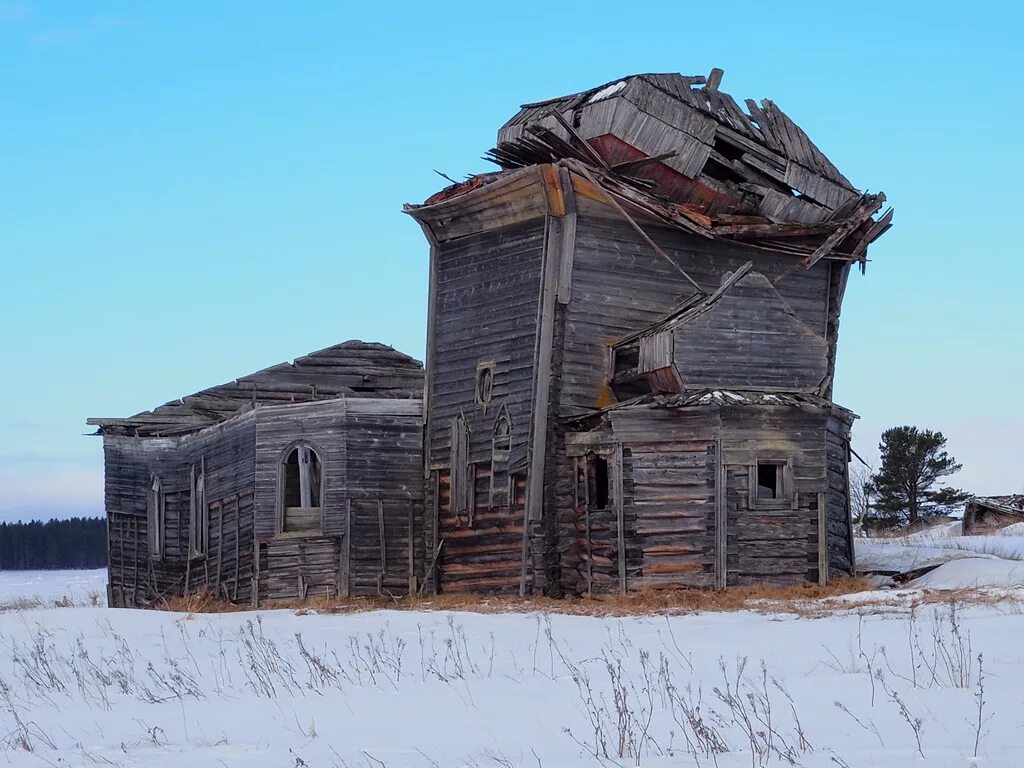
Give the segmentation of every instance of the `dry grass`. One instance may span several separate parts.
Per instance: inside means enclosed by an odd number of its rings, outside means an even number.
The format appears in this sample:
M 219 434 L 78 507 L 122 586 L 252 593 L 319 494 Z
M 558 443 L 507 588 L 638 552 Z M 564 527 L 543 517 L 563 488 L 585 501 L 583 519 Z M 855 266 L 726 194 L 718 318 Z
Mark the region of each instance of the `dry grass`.
M 819 618 L 841 612 L 882 613 L 907 610 L 911 607 L 954 600 L 963 605 L 998 605 L 1019 602 L 1019 598 L 1010 592 L 975 589 L 891 593 L 876 590 L 868 580 L 861 578 L 837 579 L 824 587 L 812 584 L 737 587 L 724 591 L 693 589 L 644 590 L 627 594 L 573 597 L 558 599 L 541 596 L 450 594 L 405 597 L 373 596 L 343 599 L 317 597 L 302 601 L 278 601 L 261 604 L 263 609 L 290 609 L 301 615 L 312 613 L 351 613 L 378 610 L 459 611 L 478 613 L 509 613 L 542 612 L 567 615 L 603 616 L 750 611 L 761 613 L 787 613 L 809 618 Z M 251 610 L 249 604 L 233 604 L 215 600 L 208 593 L 166 600 L 159 608 L 184 614 L 221 613 Z M 838 599 L 849 595 L 872 592 L 854 601 Z

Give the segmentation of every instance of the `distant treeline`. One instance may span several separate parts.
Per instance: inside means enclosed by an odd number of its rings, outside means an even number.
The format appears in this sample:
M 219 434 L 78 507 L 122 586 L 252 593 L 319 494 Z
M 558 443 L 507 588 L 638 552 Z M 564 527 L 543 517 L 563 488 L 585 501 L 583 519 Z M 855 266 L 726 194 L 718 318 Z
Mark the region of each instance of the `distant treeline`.
M 66 520 L 36 521 L 25 523 L 0 523 L 0 570 L 101 568 L 106 566 L 106 538 L 105 521 L 101 518 L 74 518 Z

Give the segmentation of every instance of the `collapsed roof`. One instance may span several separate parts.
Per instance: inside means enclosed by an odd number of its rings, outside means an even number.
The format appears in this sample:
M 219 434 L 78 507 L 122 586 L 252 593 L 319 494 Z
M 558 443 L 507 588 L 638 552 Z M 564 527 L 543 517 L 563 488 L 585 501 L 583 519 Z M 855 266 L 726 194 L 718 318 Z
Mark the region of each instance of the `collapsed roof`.
M 256 372 L 219 386 L 212 387 L 127 418 L 89 418 L 87 424 L 99 427 L 98 434 L 149 437 L 181 435 L 208 427 L 262 404 L 278 405 L 348 397 L 376 397 L 417 398 L 422 396 L 423 363 L 384 344 L 350 340 Z
M 875 218 L 885 202 L 884 194 L 859 192 L 791 118 L 769 100 L 747 100 L 745 112 L 730 95 L 719 90 L 723 71 L 715 68 L 708 77 L 641 73 L 575 94 L 524 105 L 498 132 L 498 144 L 485 156 L 503 170 L 476 176 L 451 186 L 428 199 L 423 206 L 408 206 L 411 212 L 468 194 L 525 167 L 557 162 L 586 177 L 616 203 L 621 200 L 667 223 L 703 237 L 721 238 L 805 256 L 801 266 L 807 267 L 826 257 L 866 261 L 866 248 L 892 225 L 892 208 Z

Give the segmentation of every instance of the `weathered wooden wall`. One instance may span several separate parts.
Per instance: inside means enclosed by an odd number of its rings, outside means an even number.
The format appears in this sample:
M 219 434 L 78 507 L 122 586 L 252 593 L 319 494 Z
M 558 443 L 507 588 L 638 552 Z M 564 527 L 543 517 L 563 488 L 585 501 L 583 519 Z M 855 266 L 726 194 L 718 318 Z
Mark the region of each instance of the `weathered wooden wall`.
M 451 591 L 468 590 L 511 591 L 521 588 L 524 545 L 523 492 L 531 424 L 543 252 L 545 247 L 545 218 L 539 217 L 494 230 L 467 235 L 434 246 L 433 270 L 434 302 L 431 312 L 432 338 L 428 339 L 430 394 L 427 413 L 428 521 L 425 537 L 429 568 L 443 539 L 443 547 L 430 581 L 433 587 Z M 493 441 L 497 419 L 505 414 L 511 423 L 507 470 L 519 487 L 519 498 L 492 508 L 490 493 Z M 468 436 L 466 455 L 459 457 L 474 489 L 469 505 L 452 505 L 452 423 L 457 418 L 463 419 Z M 477 372 L 479 365 L 493 365 L 493 384 L 490 401 L 482 404 L 477 396 Z M 531 566 L 525 578 L 532 584 L 534 574 Z
M 833 576 L 850 574 L 847 509 L 831 487 L 826 443 L 829 413 L 789 407 L 656 408 L 637 406 L 612 409 L 590 420 L 589 431 L 567 433 L 567 451 L 574 463 L 567 471 L 573 482 L 575 515 L 571 524 L 562 528 L 562 577 L 565 590 L 576 593 L 622 591 L 653 587 L 715 586 L 717 567 L 722 569 L 725 586 L 819 581 L 819 525 L 825 524 L 828 536 L 828 566 Z M 787 462 L 787 497 L 781 502 L 751 506 L 749 495 L 750 474 L 758 459 Z M 621 490 L 612 487 L 607 508 L 589 506 L 585 470 L 588 454 L 597 454 L 609 461 L 611 483 L 621 470 Z M 828 518 L 819 520 L 819 508 L 824 501 Z M 621 492 L 621 509 L 615 498 Z
M 567 308 L 567 332 L 563 352 L 563 377 L 560 411 L 567 416 L 576 409 L 599 407 L 615 402 L 608 386 L 608 344 L 663 318 L 683 299 L 693 294 L 693 287 L 646 243 L 611 207 L 581 197 L 572 265 L 571 300 Z M 771 280 L 793 266 L 793 256 L 701 238 L 675 230 L 645 225 L 648 233 L 673 261 L 682 267 L 708 294 L 715 291 L 724 275 L 752 260 L 755 270 Z M 830 263 L 824 260 L 810 269 L 791 274 L 776 287 L 797 316 L 815 332 L 825 335 L 829 305 Z
M 722 460 L 726 468 L 728 516 L 728 585 L 742 585 L 812 581 L 818 581 L 818 517 L 819 497 L 827 488 L 825 447 L 826 415 L 793 408 L 722 409 Z M 749 503 L 749 468 L 759 459 L 787 459 L 790 463 L 795 504 L 782 509 L 751 509 Z
M 704 311 L 675 325 L 672 329 L 674 340 L 674 365 L 685 388 L 734 388 L 775 389 L 807 392 L 816 390 L 826 377 L 828 363 L 827 344 L 824 338 L 824 328 L 812 329 L 793 313 L 784 299 L 763 275 L 751 271 Z
M 109 523 L 109 580 L 114 605 L 145 605 L 161 599 L 206 590 L 223 597 L 225 590 L 235 599 L 246 599 L 251 571 L 252 535 L 252 490 L 255 450 L 255 424 L 252 412 L 191 435 L 174 438 L 105 437 L 105 502 Z M 206 500 L 210 507 L 210 534 L 206 556 L 189 558 L 190 527 L 191 468 L 201 462 L 205 467 Z M 161 558 L 151 558 L 148 548 L 147 496 L 150 480 L 153 474 L 160 478 L 165 499 L 164 550 Z
M 432 472 L 431 482 L 437 489 L 437 523 L 439 540 L 443 540 L 441 555 L 431 577 L 440 590 L 446 592 L 514 592 L 519 590 L 522 571 L 525 477 L 521 472 L 513 477 L 514 488 L 510 506 L 495 508 L 489 506 L 490 468 L 487 464 L 476 465 L 474 484 L 474 503 L 471 513 L 455 514 L 451 502 L 450 476 L 447 470 Z M 532 585 L 533 572 L 531 567 L 526 574 L 528 588 Z
M 427 416 L 429 425 L 428 464 L 431 469 L 448 469 L 452 420 L 462 412 L 466 418 L 470 436 L 469 462 L 489 463 L 494 422 L 502 405 L 507 406 L 512 423 L 511 467 L 521 466 L 525 459 L 530 420 L 541 262 L 544 240 L 544 221 L 542 217 L 497 231 L 469 235 L 438 245 L 435 260 L 436 295 L 433 320 L 436 337 L 427 341 L 432 350 L 431 365 L 432 396 Z M 478 362 L 494 362 L 492 401 L 487 406 L 476 404 L 475 389 Z
M 830 576 L 852 575 L 855 570 L 855 554 L 853 550 L 852 525 L 849 489 L 850 479 L 850 452 L 849 445 L 851 425 L 850 420 L 833 414 L 828 420 L 826 434 L 827 480 L 827 512 L 829 567 Z
M 256 420 L 256 499 L 255 522 L 258 561 L 257 602 L 310 597 L 388 593 L 401 594 L 417 589 L 425 569 L 422 444 L 422 401 L 417 399 L 354 398 L 258 409 Z M 285 451 L 300 439 L 315 448 L 322 463 L 324 479 L 321 502 L 323 527 L 316 536 L 294 536 L 277 532 L 278 469 Z

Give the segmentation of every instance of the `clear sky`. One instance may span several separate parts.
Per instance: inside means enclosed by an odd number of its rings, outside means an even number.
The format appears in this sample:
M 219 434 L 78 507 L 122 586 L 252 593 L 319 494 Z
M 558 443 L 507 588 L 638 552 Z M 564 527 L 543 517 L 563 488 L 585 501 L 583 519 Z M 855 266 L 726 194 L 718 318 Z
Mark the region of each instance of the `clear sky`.
M 424 345 L 427 249 L 417 226 L 400 212 L 403 201 L 420 201 L 444 184 L 433 168 L 456 178 L 491 168 L 479 157 L 520 103 L 570 93 L 635 72 L 726 73 L 722 88 L 740 98 L 771 98 L 792 116 L 857 186 L 886 192 L 896 209 L 895 227 L 873 247 L 867 273 L 850 281 L 842 323 L 835 399 L 861 414 L 854 447 L 872 459 L 882 428 L 905 423 L 942 430 L 965 469 L 953 482 L 980 493 L 1024 491 L 1024 421 L 1018 400 L 1024 385 L 1024 228 L 1020 227 L 1024 153 L 1018 134 L 1024 121 L 1024 14 L 1015 2 L 905 4 L 616 2 L 504 3 L 31 2 L 0 2 L 0 519 L 102 512 L 101 444 L 84 426 L 87 416 L 123 416 L 348 338 L 384 341 L 421 358 Z

